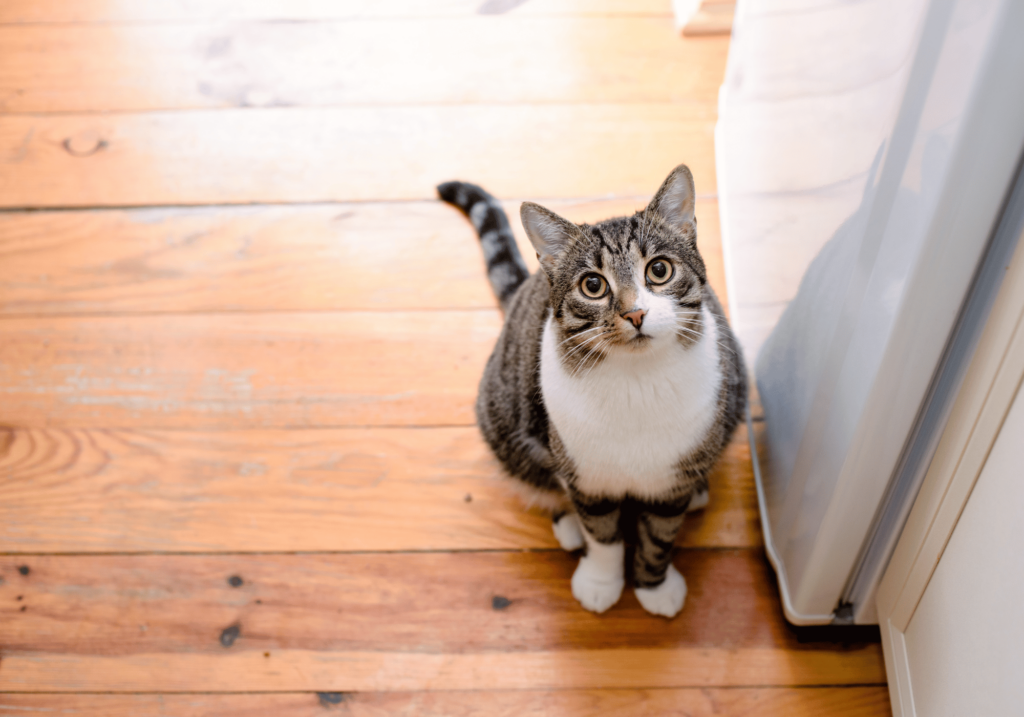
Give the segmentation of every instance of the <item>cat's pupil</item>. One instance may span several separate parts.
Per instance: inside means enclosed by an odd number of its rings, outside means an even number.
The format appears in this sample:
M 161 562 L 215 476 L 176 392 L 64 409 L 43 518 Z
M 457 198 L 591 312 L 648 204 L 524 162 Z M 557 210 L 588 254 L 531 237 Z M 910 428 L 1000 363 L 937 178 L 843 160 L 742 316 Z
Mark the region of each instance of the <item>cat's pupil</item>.
M 659 261 L 654 263 L 651 268 L 652 273 L 656 278 L 661 279 L 665 277 L 667 273 L 667 268 L 664 263 Z
M 601 283 L 601 279 L 592 276 L 586 279 L 586 288 L 589 293 L 594 294 L 599 293 L 602 287 Z

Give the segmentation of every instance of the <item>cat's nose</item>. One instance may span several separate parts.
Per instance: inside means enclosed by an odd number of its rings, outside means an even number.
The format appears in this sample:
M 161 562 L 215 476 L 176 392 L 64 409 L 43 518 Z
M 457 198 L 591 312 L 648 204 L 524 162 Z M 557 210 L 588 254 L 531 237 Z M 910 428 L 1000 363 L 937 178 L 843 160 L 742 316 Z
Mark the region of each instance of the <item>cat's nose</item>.
M 620 316 L 625 319 L 629 320 L 636 328 L 640 328 L 643 322 L 643 318 L 647 312 L 641 309 L 637 309 L 630 312 L 624 313 Z

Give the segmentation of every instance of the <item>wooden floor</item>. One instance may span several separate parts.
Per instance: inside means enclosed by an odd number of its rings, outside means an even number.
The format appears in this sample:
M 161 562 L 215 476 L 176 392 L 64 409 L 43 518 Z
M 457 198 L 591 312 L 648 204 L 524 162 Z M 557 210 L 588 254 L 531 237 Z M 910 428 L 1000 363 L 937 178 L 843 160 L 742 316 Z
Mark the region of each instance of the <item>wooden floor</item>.
M 0 17 L 0 715 L 55 713 L 91 716 L 370 715 L 889 715 L 880 645 L 810 641 L 786 625 L 763 553 L 746 438 L 741 430 L 715 472 L 709 509 L 687 521 L 676 562 L 689 581 L 685 611 L 671 622 L 645 614 L 630 591 L 603 617 L 581 610 L 569 592 L 575 557 L 558 551 L 545 516 L 522 510 L 473 426 L 474 388 L 501 323 L 472 230 L 463 216 L 434 200 L 434 184 L 451 179 L 476 180 L 509 203 L 535 199 L 576 220 L 596 220 L 640 208 L 675 163 L 688 162 L 697 181 L 700 241 L 714 286 L 724 295 L 712 136 L 729 38 L 678 38 L 665 0 L 395 0 L 382 4 L 351 0 L 3 0 Z

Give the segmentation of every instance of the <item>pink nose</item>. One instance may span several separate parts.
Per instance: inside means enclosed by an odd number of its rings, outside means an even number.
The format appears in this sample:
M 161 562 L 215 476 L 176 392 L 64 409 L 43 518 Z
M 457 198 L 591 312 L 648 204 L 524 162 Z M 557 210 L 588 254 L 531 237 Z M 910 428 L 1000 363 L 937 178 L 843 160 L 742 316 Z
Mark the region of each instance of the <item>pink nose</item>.
M 622 314 L 623 318 L 628 320 L 637 328 L 641 327 L 646 310 L 635 310 L 633 311 Z

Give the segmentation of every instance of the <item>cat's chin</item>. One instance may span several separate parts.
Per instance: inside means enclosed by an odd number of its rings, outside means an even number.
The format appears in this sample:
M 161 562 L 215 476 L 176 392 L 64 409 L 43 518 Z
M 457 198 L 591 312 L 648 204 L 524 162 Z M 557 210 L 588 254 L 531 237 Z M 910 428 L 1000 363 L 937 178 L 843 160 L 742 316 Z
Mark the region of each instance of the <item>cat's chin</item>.
M 644 353 L 649 351 L 663 343 L 662 338 L 655 335 L 644 333 L 638 333 L 631 337 L 620 340 L 613 345 L 617 348 L 632 353 Z

